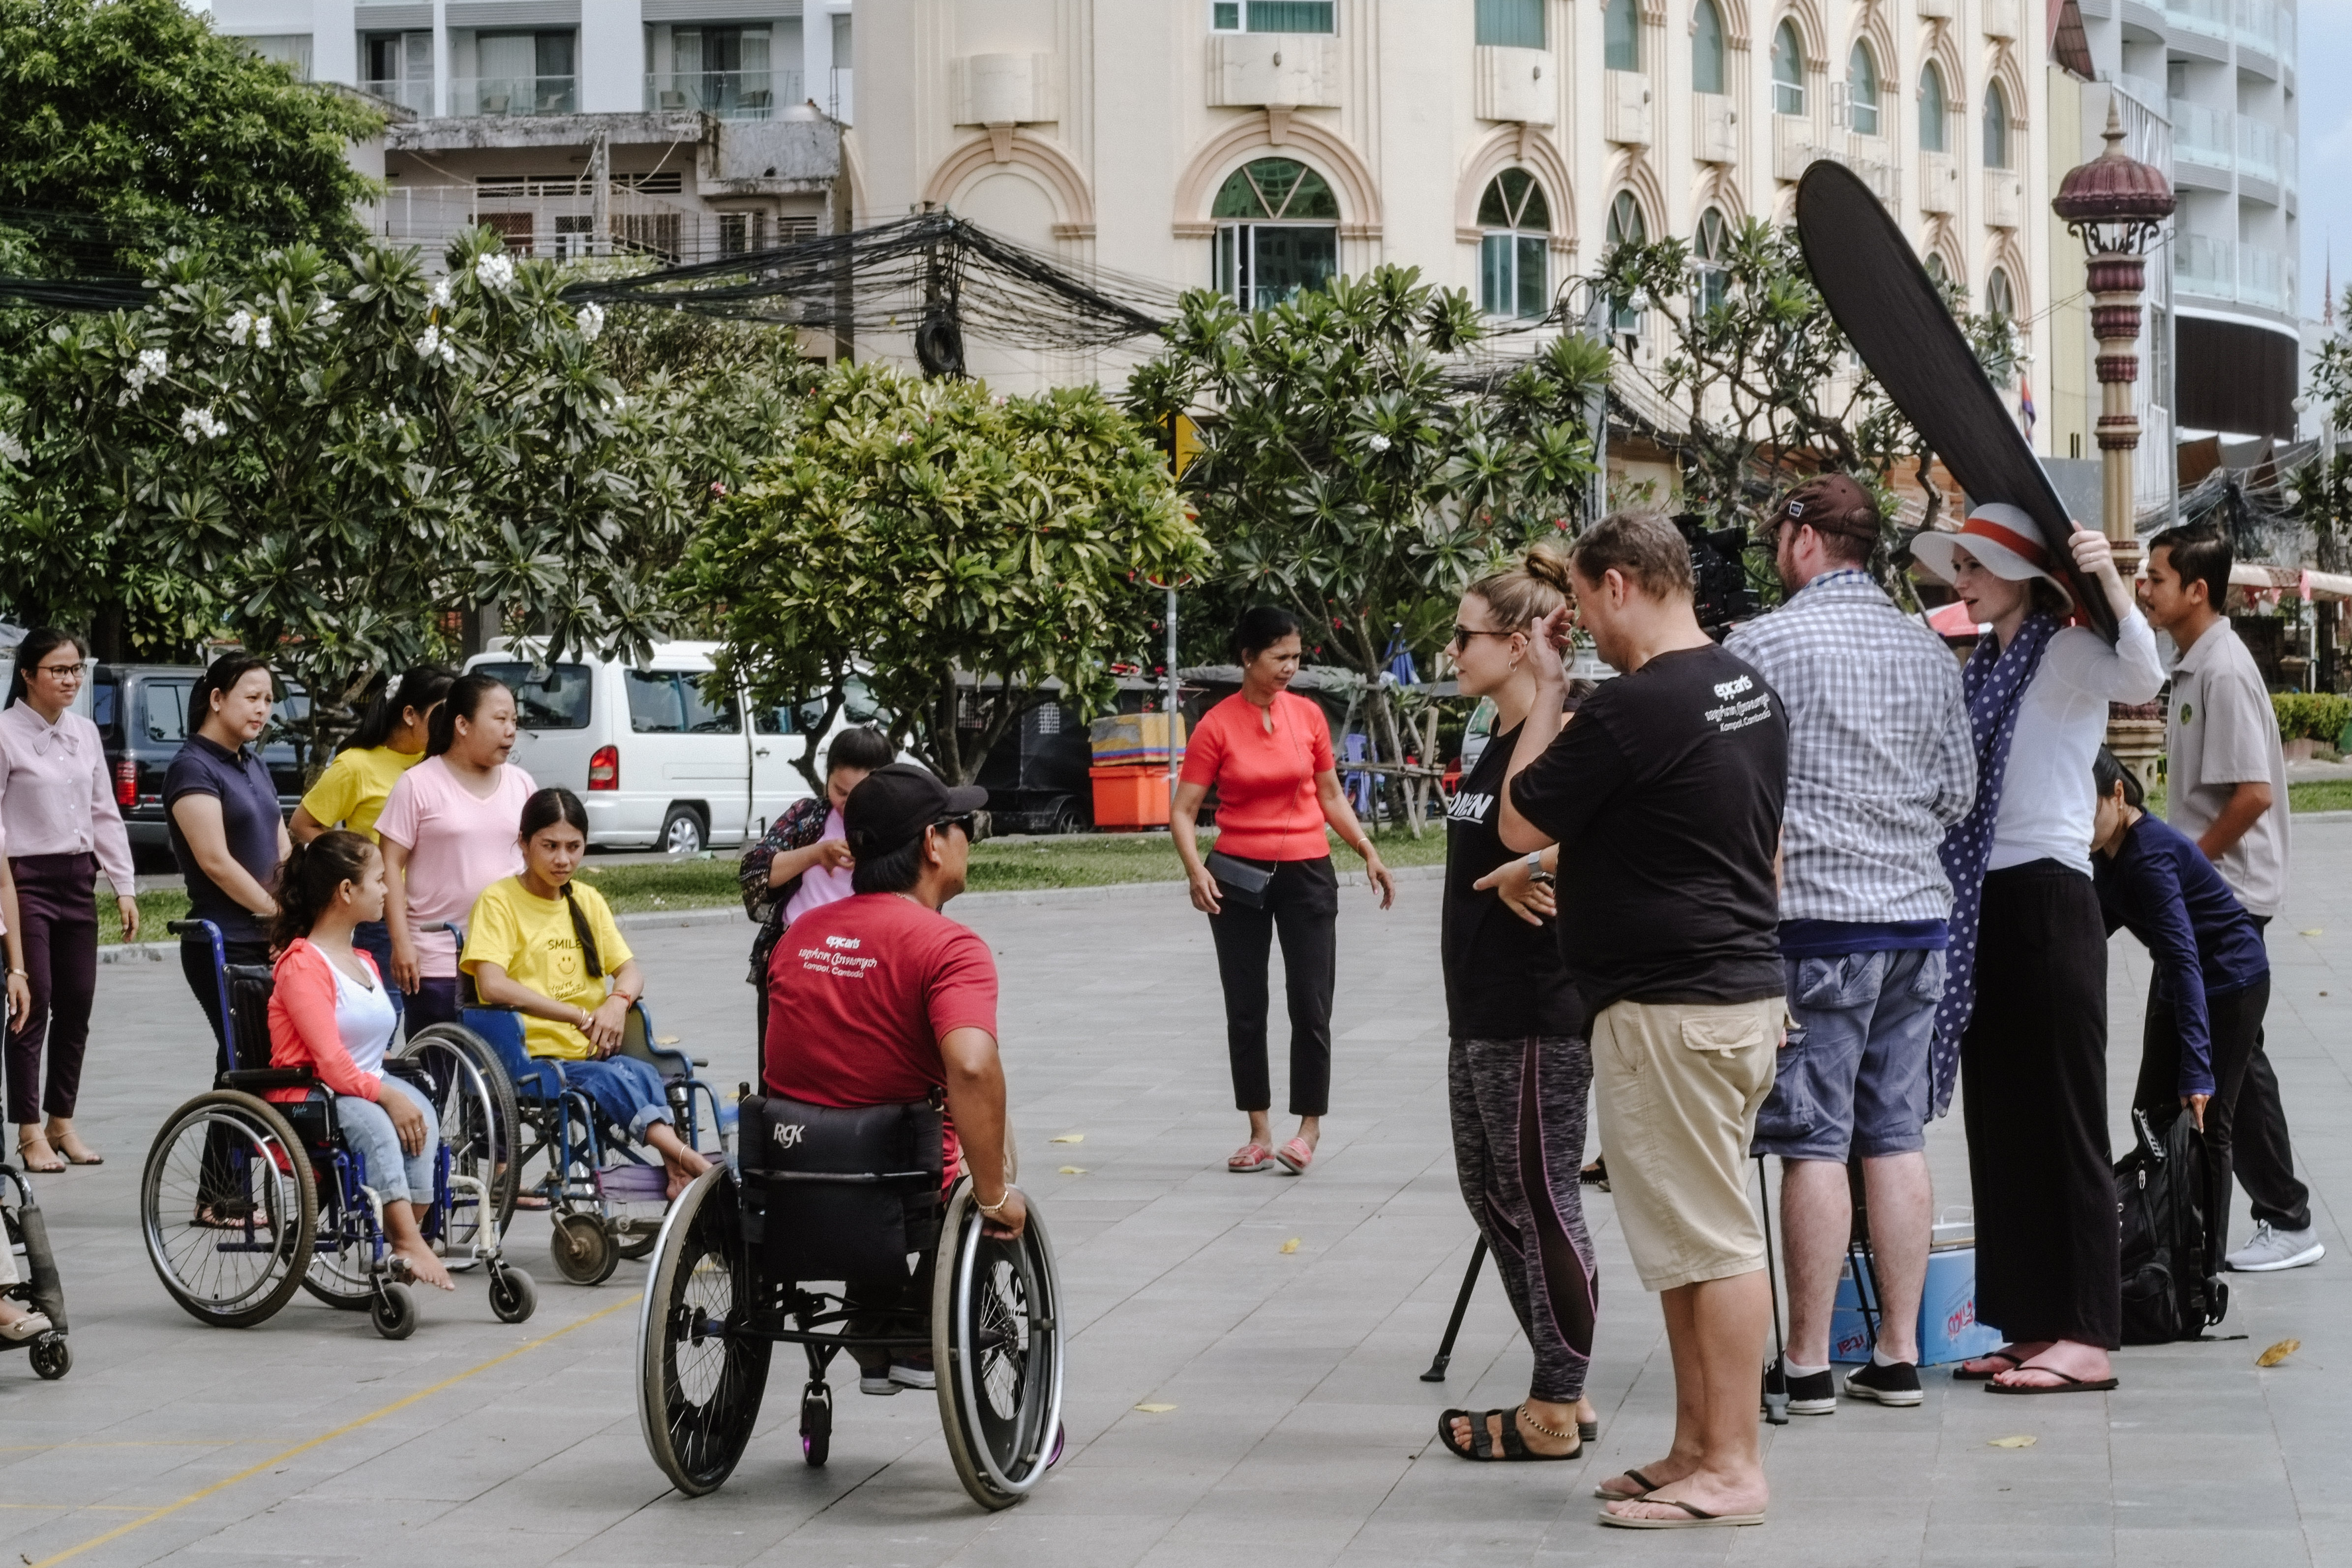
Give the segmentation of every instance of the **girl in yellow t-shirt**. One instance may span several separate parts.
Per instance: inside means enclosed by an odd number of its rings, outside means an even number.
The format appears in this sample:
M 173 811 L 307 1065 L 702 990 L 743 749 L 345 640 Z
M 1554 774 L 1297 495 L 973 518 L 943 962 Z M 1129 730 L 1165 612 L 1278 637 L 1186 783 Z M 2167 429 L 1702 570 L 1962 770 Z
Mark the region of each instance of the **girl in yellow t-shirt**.
M 408 670 L 397 684 L 377 695 L 357 730 L 299 802 L 288 827 L 294 843 L 303 846 L 328 830 L 341 826 L 376 841 L 375 823 L 399 776 L 424 759 L 431 713 L 445 699 L 455 678 L 447 669 L 422 665 Z M 403 1008 L 403 994 L 389 983 L 393 973 L 389 931 L 383 919 L 361 922 L 353 931 L 353 945 L 372 956 L 396 1010 Z
M 513 1007 L 525 1016 L 525 1048 L 531 1056 L 562 1059 L 565 1082 L 586 1092 L 609 1121 L 663 1156 L 672 1198 L 710 1166 L 676 1133 L 661 1073 L 642 1058 L 617 1055 L 629 1009 L 644 993 L 642 972 L 599 892 L 572 881 L 585 851 L 588 822 L 583 804 L 568 789 L 551 786 L 529 797 L 519 828 L 526 869 L 488 887 L 473 905 L 460 963 L 485 1005 Z

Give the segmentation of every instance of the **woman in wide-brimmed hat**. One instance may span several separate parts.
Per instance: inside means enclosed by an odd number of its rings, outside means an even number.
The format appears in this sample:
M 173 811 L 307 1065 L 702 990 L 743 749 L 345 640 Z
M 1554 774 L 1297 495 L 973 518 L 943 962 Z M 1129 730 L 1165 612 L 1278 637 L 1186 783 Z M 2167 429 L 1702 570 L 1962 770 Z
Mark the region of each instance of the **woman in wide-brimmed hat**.
M 1990 624 L 1964 673 L 1980 779 L 1975 807 L 1948 836 L 1942 856 L 1955 892 L 1947 984 L 1937 1020 L 1937 1064 L 1944 1075 L 1957 1049 L 1977 1222 L 1977 1316 L 2008 1338 L 2002 1350 L 1963 1364 L 1954 1375 L 2015 1395 L 2114 1387 L 2107 1352 L 2120 1344 L 2119 1271 L 2106 1116 L 2106 938 L 2089 860 L 2095 805 L 2090 773 L 2112 703 L 2152 700 L 2165 679 L 2156 645 L 2100 534 L 2078 528 L 2064 543 L 2077 567 L 2107 595 L 2119 626 L 2113 647 L 2087 627 L 2064 625 L 2075 605 L 2051 570 L 2059 558 L 2039 525 L 2018 507 L 1979 504 L 1957 533 L 1925 533 L 1912 544 L 1914 560 L 1952 586 L 1979 625 Z

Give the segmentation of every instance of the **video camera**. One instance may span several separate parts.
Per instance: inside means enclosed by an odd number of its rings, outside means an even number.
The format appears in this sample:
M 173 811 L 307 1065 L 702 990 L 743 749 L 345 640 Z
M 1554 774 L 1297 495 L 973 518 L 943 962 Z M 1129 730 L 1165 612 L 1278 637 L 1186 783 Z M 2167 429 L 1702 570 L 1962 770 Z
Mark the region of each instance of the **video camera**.
M 1671 520 L 1686 541 L 1695 568 L 1695 610 L 1701 628 L 1718 643 L 1732 624 L 1758 616 L 1761 608 L 1745 566 L 1744 554 L 1749 543 L 1748 533 L 1738 526 L 1709 531 L 1702 515 L 1685 512 Z

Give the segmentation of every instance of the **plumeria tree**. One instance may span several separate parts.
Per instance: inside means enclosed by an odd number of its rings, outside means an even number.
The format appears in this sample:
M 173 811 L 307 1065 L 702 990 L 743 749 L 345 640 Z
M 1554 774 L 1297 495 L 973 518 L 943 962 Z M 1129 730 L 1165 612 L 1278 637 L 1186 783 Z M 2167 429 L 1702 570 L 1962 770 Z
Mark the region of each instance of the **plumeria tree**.
M 814 703 L 820 734 L 844 708 L 851 677 L 861 672 L 898 740 L 951 782 L 970 782 L 992 748 L 1056 679 L 1080 703 L 1108 697 L 1110 664 L 1143 651 L 1136 579 L 1197 574 L 1206 560 L 1202 539 L 1180 503 L 1160 453 L 1141 429 L 1090 387 L 1006 398 L 972 381 L 918 380 L 884 367 L 836 366 L 789 411 L 776 450 L 716 510 L 673 579 L 687 608 L 719 619 L 726 641 L 717 681 L 744 677 L 760 702 Z M 813 787 L 822 790 L 813 747 L 800 760 Z
M 175 252 L 158 272 L 145 310 L 56 323 L 0 386 L 0 586 L 19 616 L 81 625 L 111 613 L 128 617 L 132 640 L 173 647 L 215 628 L 272 654 L 312 692 L 313 745 L 348 715 L 349 700 L 375 674 L 438 649 L 446 611 L 498 604 L 512 624 L 548 635 L 553 647 L 642 650 L 670 625 L 652 585 L 678 555 L 712 485 L 741 467 L 708 437 L 739 415 L 711 413 L 704 386 L 656 376 L 633 396 L 609 373 L 597 349 L 604 312 L 564 303 L 552 266 L 511 258 L 487 230 L 454 241 L 437 278 L 412 252 L 368 246 L 341 262 L 307 245 L 269 253 L 246 267 Z

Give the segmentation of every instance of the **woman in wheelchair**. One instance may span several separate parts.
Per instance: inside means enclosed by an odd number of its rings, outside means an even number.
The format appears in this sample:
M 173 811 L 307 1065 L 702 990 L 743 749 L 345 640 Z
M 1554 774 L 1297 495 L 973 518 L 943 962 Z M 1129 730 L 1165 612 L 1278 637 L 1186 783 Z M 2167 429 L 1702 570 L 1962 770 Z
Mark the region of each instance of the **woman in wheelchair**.
M 586 1092 L 605 1119 L 663 1156 L 672 1199 L 710 1164 L 677 1133 L 660 1072 L 648 1062 L 617 1054 L 631 1008 L 645 991 L 642 973 L 599 893 L 572 882 L 586 847 L 587 816 L 580 799 L 566 788 L 551 787 L 532 794 L 523 807 L 520 831 L 526 868 L 487 888 L 472 908 L 460 964 L 485 1005 L 512 1007 L 525 1016 L 524 1044 L 530 1056 L 561 1059 L 566 1082 Z
M 386 893 L 384 863 L 378 848 L 359 833 L 331 829 L 295 846 L 280 869 L 275 892 L 279 910 L 272 936 L 282 951 L 275 963 L 268 1014 L 272 1067 L 307 1067 L 335 1097 L 336 1120 L 348 1148 L 365 1161 L 365 1182 L 382 1199 L 384 1237 L 412 1279 L 446 1291 L 455 1287 L 443 1263 L 421 1234 L 416 1213 L 434 1200 L 436 1154 L 440 1140 L 434 1106 L 422 1092 L 382 1069 L 399 1017 L 374 960 L 353 945 L 354 928 L 383 917 Z M 302 1089 L 268 1091 L 270 1100 L 299 1098 Z

